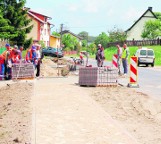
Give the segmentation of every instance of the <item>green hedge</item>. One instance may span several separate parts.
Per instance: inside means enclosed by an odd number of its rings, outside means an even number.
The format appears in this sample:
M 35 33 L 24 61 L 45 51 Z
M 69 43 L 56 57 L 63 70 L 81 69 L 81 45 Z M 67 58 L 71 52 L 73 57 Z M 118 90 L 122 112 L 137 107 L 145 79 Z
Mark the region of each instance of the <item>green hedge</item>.
M 1 54 L 7 49 L 5 47 L 1 47 L 0 50 L 0 54 Z

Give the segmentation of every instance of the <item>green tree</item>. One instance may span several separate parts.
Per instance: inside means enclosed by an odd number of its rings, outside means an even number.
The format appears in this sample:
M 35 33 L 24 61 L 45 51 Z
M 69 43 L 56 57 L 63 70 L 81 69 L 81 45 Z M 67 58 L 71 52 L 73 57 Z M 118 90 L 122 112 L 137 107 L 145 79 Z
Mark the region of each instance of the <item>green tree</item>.
M 78 42 L 76 45 L 77 54 L 79 54 L 82 48 L 81 44 Z
M 87 40 L 82 40 L 82 47 L 87 47 L 88 43 L 87 44 Z
M 62 36 L 60 34 L 55 31 L 54 32 L 53 30 L 52 35 L 59 37 Z
M 15 28 L 9 25 L 9 21 L 8 20 L 3 18 L 3 15 L 1 11 L 0 12 L 0 38 L 3 39 L 9 39 L 14 37 L 16 35 L 12 35 L 11 32 L 11 31 Z
M 78 42 L 77 38 L 76 38 L 73 36 L 69 34 L 65 34 L 64 36 L 63 34 L 62 40 L 62 44 L 64 44 L 66 48 L 67 46 L 68 50 L 70 47 L 70 50 L 75 50 L 78 48 L 76 46 Z
M 45 45 L 44 40 L 43 42 L 42 40 L 37 43 L 40 44 L 42 48 L 45 48 Z
M 156 12 L 154 13 L 156 17 L 160 20 L 161 20 L 161 12 Z
M 145 39 L 155 39 L 159 37 L 160 35 L 161 37 L 161 21 L 157 19 L 158 20 L 150 20 L 145 23 L 144 28 L 142 32 L 141 37 Z
M 104 32 L 103 32 L 96 38 L 95 43 L 97 46 L 99 43 L 102 44 L 102 45 L 105 49 L 109 41 L 109 39 L 108 35 Z
M 81 32 L 77 35 L 83 38 L 83 40 L 89 41 L 88 40 L 88 32 L 84 31 Z
M 91 43 L 88 47 L 88 52 L 93 55 L 94 54 L 96 53 L 97 48 L 95 44 L 93 43 Z
M 10 34 L 15 36 L 12 38 L 10 38 L 10 41 L 18 45 L 24 45 L 25 43 L 26 42 L 30 42 L 28 41 L 30 40 L 26 41 L 26 34 L 31 32 L 33 26 L 31 24 L 30 26 L 31 19 L 28 19 L 27 16 L 27 9 L 24 9 L 24 8 L 26 1 L 24 0 L 18 0 L 20 1 L 14 0 L 0 0 L 1 5 L 0 6 L 1 7 L 4 19 L 8 19 L 9 22 L 8 23 L 9 25 L 15 27 L 12 29 L 10 29 Z
M 112 42 L 124 42 L 126 40 L 127 36 L 125 32 L 121 29 L 117 28 L 113 28 L 112 30 L 108 31 L 109 37 L 109 41 Z
M 88 42 L 93 43 L 95 41 L 96 37 L 94 36 L 88 36 Z

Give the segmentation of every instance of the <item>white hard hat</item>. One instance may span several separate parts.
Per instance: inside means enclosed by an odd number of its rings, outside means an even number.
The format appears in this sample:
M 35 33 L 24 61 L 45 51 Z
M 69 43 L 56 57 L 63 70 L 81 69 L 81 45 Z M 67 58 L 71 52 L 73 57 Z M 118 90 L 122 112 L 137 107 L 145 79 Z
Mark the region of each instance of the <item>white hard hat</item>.
M 13 46 L 15 47 L 13 48 L 18 49 L 18 46 L 16 45 Z
M 103 45 L 99 44 L 97 45 L 100 47 Z

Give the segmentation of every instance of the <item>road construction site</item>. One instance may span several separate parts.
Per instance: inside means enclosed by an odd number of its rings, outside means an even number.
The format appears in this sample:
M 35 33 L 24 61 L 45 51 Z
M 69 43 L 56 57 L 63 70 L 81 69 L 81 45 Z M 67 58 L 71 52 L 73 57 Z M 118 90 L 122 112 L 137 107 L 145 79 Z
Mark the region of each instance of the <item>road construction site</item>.
M 0 93 L 0 144 L 13 144 L 17 143 L 36 144 L 107 144 L 161 144 L 161 102 L 153 98 L 149 95 L 139 92 L 134 89 L 128 88 L 122 85 L 111 87 L 80 87 L 78 83 L 79 79 L 79 75 L 78 71 L 71 72 L 65 77 L 58 75 L 57 63 L 55 63 L 50 59 L 44 59 L 41 68 L 41 77 L 30 80 L 1 81 L 0 84 L 1 88 Z

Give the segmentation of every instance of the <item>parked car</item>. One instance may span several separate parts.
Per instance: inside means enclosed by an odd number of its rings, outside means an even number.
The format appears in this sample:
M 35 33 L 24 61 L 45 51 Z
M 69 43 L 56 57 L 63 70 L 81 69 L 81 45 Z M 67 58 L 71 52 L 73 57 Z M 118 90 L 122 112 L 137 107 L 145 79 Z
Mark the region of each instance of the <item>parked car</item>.
M 43 48 L 42 51 L 45 56 L 59 57 L 60 58 L 64 56 L 63 52 L 58 48 L 48 47 L 47 48 Z
M 139 57 L 138 58 L 138 66 L 141 64 L 143 64 L 147 66 L 150 64 L 153 68 L 155 61 L 155 54 L 153 49 L 151 49 L 143 47 L 143 48 L 137 50 L 135 56 Z

